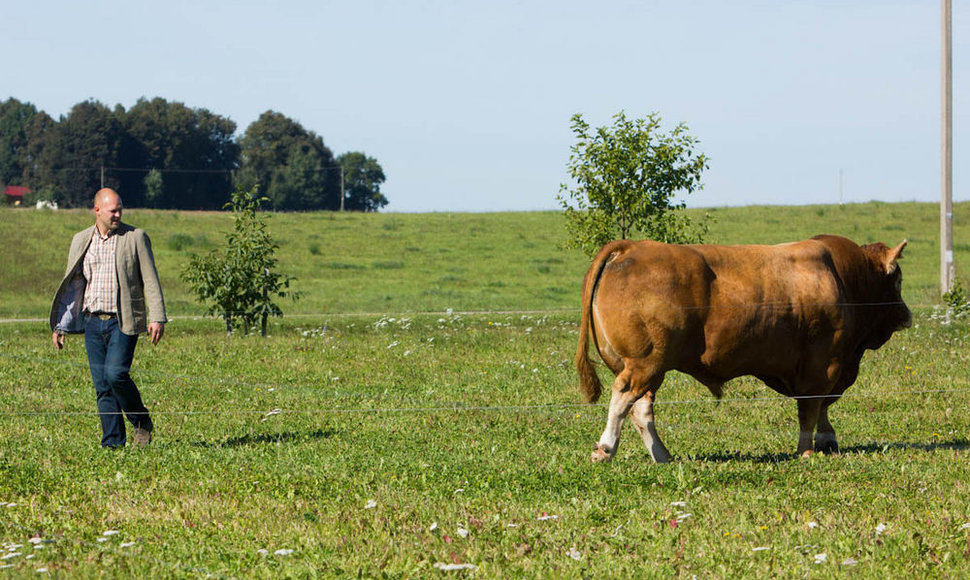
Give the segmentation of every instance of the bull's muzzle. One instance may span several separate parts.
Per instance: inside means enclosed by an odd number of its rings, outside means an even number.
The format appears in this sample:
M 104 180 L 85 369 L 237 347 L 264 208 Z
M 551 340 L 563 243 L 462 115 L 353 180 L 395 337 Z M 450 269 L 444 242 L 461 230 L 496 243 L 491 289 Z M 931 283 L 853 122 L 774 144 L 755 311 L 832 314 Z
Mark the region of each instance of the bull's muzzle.
M 901 330 L 911 328 L 913 323 L 913 318 L 912 313 L 907 307 L 905 310 L 905 314 L 902 320 L 899 324 L 896 330 Z

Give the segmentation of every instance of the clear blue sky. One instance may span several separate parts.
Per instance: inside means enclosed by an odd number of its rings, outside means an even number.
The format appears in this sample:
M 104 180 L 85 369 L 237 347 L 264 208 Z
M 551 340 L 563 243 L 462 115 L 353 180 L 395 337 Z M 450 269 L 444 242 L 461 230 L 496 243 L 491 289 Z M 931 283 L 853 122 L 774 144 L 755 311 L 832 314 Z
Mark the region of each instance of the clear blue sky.
M 161 97 L 232 118 L 240 133 L 265 110 L 279 111 L 319 134 L 335 154 L 356 150 L 377 158 L 386 172 L 387 211 L 477 211 L 553 209 L 574 139 L 569 128 L 570 115 L 580 112 L 594 126 L 606 125 L 620 109 L 632 118 L 658 112 L 668 128 L 684 121 L 711 160 L 702 191 L 688 197 L 689 206 L 838 203 L 842 189 L 844 202 L 940 200 L 940 2 L 934 0 L 698 1 L 535 1 L 349 0 L 253 1 L 169 0 L 165 2 L 2 0 L 0 7 L 4 49 L 0 62 L 1 100 L 12 95 L 58 117 L 86 98 L 129 108 L 141 97 Z M 954 199 L 970 200 L 970 2 L 954 0 Z

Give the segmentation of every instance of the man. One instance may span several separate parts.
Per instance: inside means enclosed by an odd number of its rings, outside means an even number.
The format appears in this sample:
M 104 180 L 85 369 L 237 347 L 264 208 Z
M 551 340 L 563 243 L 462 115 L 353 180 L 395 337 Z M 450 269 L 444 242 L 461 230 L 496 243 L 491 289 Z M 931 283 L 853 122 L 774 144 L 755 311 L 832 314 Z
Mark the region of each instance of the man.
M 153 346 L 161 340 L 167 320 L 163 298 L 148 234 L 122 222 L 122 200 L 113 189 L 103 188 L 94 197 L 95 225 L 76 234 L 71 244 L 65 277 L 57 290 L 50 313 L 53 345 L 62 350 L 66 333 L 83 333 L 102 427 L 102 448 L 123 448 L 127 442 L 123 413 L 134 427 L 132 447 L 145 447 L 151 442 L 153 426 L 148 410 L 144 405 L 137 387 L 129 375 L 138 335 L 146 331 Z

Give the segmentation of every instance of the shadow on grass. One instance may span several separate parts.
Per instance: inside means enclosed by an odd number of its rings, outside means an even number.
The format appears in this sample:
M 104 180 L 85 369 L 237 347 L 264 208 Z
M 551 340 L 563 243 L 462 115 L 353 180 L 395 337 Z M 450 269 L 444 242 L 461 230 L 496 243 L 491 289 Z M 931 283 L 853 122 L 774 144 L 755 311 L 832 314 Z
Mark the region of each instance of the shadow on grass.
M 720 453 L 691 455 L 687 458 L 693 461 L 721 463 L 736 462 L 743 462 L 767 464 L 781 463 L 794 460 L 796 457 L 794 453 L 778 453 L 756 454 L 737 452 L 718 452 Z
M 857 454 L 874 454 L 883 453 L 893 450 L 914 450 L 928 452 L 943 450 L 970 450 L 970 441 L 962 437 L 949 441 L 919 442 L 871 443 L 843 447 L 840 453 L 844 455 Z M 794 452 L 788 453 L 778 453 L 756 454 L 737 452 L 721 452 L 722 453 L 692 455 L 687 457 L 692 461 L 724 463 L 729 462 L 745 462 L 765 464 L 773 464 L 801 460 Z
M 857 453 L 879 453 L 891 450 L 915 450 L 931 452 L 941 450 L 966 450 L 970 449 L 970 440 L 963 438 L 959 438 L 949 441 L 938 441 L 926 443 L 922 442 L 917 443 L 911 442 L 881 443 L 872 443 L 852 446 L 842 449 L 842 453 L 846 454 Z
M 307 433 L 286 432 L 282 433 L 247 434 L 218 442 L 209 442 L 205 441 L 192 443 L 194 447 L 209 448 L 232 448 L 253 445 L 315 440 L 330 438 L 338 433 L 333 429 L 320 429 Z

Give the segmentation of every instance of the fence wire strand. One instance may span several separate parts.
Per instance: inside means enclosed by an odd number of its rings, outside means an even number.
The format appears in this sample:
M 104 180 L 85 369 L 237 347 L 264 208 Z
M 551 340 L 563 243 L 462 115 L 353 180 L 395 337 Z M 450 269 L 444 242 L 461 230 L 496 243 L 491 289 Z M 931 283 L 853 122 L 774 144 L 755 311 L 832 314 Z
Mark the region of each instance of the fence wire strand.
M 508 405 L 473 404 L 457 401 L 436 405 L 343 408 L 331 407 L 311 409 L 285 409 L 281 407 L 268 409 L 198 410 L 169 411 L 159 410 L 151 411 L 152 415 L 194 416 L 297 415 L 403 413 L 480 412 L 540 412 L 603 407 L 605 403 L 555 403 Z M 970 388 L 939 388 L 906 391 L 847 393 L 840 395 L 772 396 L 764 397 L 687 399 L 667 401 L 659 400 L 654 404 L 658 407 L 721 404 L 752 404 L 804 399 L 853 398 L 876 398 L 969 392 Z M 386 320 L 389 316 L 409 318 L 431 316 L 443 317 L 482 316 L 519 316 L 565 314 L 578 312 L 574 307 L 568 309 L 460 311 L 450 309 L 442 311 L 427 311 L 397 314 L 379 313 L 309 313 L 290 317 L 310 317 L 326 319 L 332 317 L 379 317 Z M 203 381 L 208 383 L 256 390 L 261 389 L 276 390 L 280 393 L 311 390 L 314 394 L 332 399 L 362 399 L 370 397 L 367 393 L 353 392 L 329 391 L 301 384 L 273 382 L 253 382 L 228 378 L 210 378 Z M 2 409 L 0 415 L 10 417 L 81 416 L 100 415 L 97 411 L 30 411 Z M 57 365 L 86 368 L 85 364 L 75 361 L 61 361 L 46 357 L 18 355 L 0 352 L 0 357 L 24 361 L 34 361 L 44 365 Z M 199 382 L 199 376 L 168 374 L 147 369 L 139 373 L 172 382 L 189 381 Z M 780 307 L 791 308 L 792 304 L 770 303 L 739 305 L 739 307 Z M 379 400 L 388 399 L 386 392 L 372 397 Z M 42 319 L 20 320 L 18 322 L 47 322 Z M 401 395 L 398 400 L 409 402 L 412 398 Z M 902 302 L 886 302 L 879 305 L 898 305 Z M 846 303 L 838 306 L 872 306 Z M 207 316 L 190 317 L 194 319 L 215 318 Z

